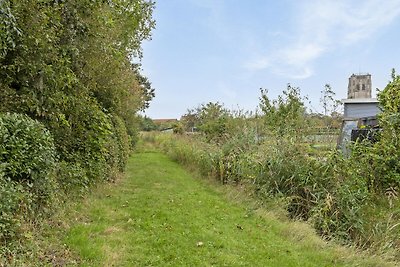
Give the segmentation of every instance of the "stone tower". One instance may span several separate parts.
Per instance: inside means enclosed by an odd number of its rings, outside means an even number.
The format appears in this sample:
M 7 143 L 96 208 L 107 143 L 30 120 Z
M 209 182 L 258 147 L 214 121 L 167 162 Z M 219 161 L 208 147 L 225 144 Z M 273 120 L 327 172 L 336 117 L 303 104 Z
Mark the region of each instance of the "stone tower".
M 371 98 L 372 83 L 371 82 L 371 75 L 369 74 L 353 74 L 349 77 L 348 92 L 348 99 L 361 98 Z

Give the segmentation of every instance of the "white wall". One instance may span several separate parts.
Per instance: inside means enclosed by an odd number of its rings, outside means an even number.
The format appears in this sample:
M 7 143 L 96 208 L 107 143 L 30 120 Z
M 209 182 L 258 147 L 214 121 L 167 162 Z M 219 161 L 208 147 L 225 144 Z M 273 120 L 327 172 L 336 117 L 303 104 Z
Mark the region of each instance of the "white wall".
M 347 118 L 359 118 L 366 117 L 375 116 L 380 113 L 380 110 L 378 106 L 378 103 L 345 103 L 344 106 L 344 117 Z

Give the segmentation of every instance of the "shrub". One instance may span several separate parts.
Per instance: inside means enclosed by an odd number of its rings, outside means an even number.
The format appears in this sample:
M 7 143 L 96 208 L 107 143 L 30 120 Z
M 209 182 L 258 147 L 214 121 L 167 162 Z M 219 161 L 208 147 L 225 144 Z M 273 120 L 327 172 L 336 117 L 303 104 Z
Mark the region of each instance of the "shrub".
M 56 141 L 56 147 L 60 161 L 64 161 L 72 165 L 76 164 L 85 171 L 81 184 L 85 187 L 96 182 L 108 179 L 107 162 L 108 153 L 106 146 L 112 136 L 112 124 L 111 120 L 94 99 L 88 96 L 79 98 L 73 97 L 66 98 L 63 108 L 65 120 L 62 124 L 56 121 L 50 122 L 48 126 Z M 68 176 L 61 175 L 67 179 L 60 182 L 64 184 L 69 182 Z M 72 174 L 70 168 L 66 171 L 73 175 L 72 176 L 77 177 L 77 174 Z M 82 173 L 79 169 L 78 173 Z
M 89 177 L 87 176 L 85 168 L 78 162 L 72 162 L 74 163 L 64 161 L 60 161 L 57 165 L 56 177 L 60 188 L 64 193 L 72 193 L 81 196 L 88 191 L 89 187 Z
M 326 187 L 326 190 L 311 211 L 312 222 L 319 233 L 325 237 L 337 237 L 343 241 L 347 242 L 352 241 L 360 245 L 366 241 L 365 229 L 369 219 L 364 215 L 364 211 L 369 203 L 370 197 L 368 190 L 368 178 L 360 173 L 364 164 L 362 162 L 350 160 L 344 157 L 340 154 L 333 153 L 324 165 L 326 167 L 325 176 L 330 180 L 330 186 Z
M 113 158 L 114 163 L 120 172 L 124 171 L 129 156 L 131 143 L 124 121 L 120 117 L 116 115 L 112 115 L 111 117 L 113 128 L 111 141 L 113 144 L 111 149 L 110 147 L 110 157 L 114 157 Z
M 4 241 L 14 237 L 17 233 L 18 229 L 21 225 L 21 221 L 17 213 L 19 209 L 19 205 L 22 195 L 21 193 L 22 189 L 17 183 L 12 181 L 8 178 L 5 178 L 1 172 L 0 174 L 0 241 L 4 242 Z
M 18 114 L 6 114 L 0 116 L 0 141 L 0 160 L 4 166 L 4 176 L 13 181 L 24 185 L 40 202 L 48 200 L 55 185 L 52 173 L 55 167 L 56 153 L 52 137 L 46 128 L 40 123 L 27 117 L 29 116 Z
M 55 165 L 56 155 L 52 137 L 45 127 L 40 123 L 27 117 L 29 116 L 18 114 L 0 114 L 0 160 L 1 164 L 0 177 L 0 201 L 1 205 L 0 210 L 0 227 L 2 230 L 2 238 L 12 237 L 17 229 L 20 216 L 39 216 L 51 202 L 56 190 L 56 185 L 53 172 Z M 17 214 L 22 211 L 24 214 Z

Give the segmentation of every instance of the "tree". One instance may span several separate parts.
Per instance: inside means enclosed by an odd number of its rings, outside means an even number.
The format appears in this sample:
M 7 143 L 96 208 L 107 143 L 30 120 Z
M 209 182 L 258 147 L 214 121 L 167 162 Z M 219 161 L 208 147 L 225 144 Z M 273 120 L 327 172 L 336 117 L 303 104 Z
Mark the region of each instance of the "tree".
M 184 129 L 183 124 L 180 122 L 178 121 L 174 123 L 173 126 L 173 133 L 176 134 L 180 134 L 180 135 L 184 133 L 185 132 Z
M 182 124 L 185 131 L 191 132 L 199 126 L 199 111 L 196 109 L 190 109 L 182 116 L 181 116 L 180 120 Z
M 337 128 L 340 123 L 338 121 L 342 119 L 341 118 L 340 114 L 338 111 L 339 106 L 341 105 L 341 101 L 336 99 L 335 100 L 336 93 L 334 92 L 329 84 L 325 84 L 324 88 L 321 92 L 320 102 L 322 106 L 323 110 L 323 118 L 325 126 L 325 127 L 332 128 Z
M 261 93 L 260 102 L 260 108 L 263 114 L 262 114 L 266 127 L 270 132 L 279 136 L 290 135 L 298 135 L 306 127 L 306 112 L 303 100 L 300 94 L 300 90 L 298 87 L 294 87 L 288 84 L 286 89 L 283 94 L 278 96 L 278 99 L 271 101 L 267 95 L 268 91 L 264 89 L 260 89 Z
M 185 129 L 190 131 L 195 128 L 205 135 L 205 136 L 208 141 L 212 141 L 219 142 L 224 136 L 227 132 L 227 123 L 229 118 L 231 118 L 231 115 L 227 109 L 223 105 L 218 102 L 210 102 L 206 104 L 202 104 L 195 108 L 188 110 L 186 114 L 182 116 L 181 120 L 183 124 Z
M 115 0 L 111 1 L 95 0 L 42 1 L 22 0 L 0 1 L 0 98 L 2 102 L 0 112 L 13 112 L 26 114 L 43 123 L 53 136 L 60 161 L 76 166 L 81 166 L 85 175 L 81 175 L 83 180 L 106 178 L 111 168 L 113 140 L 112 136 L 118 131 L 128 131 L 131 140 L 135 140 L 139 125 L 137 112 L 146 108 L 154 93 L 149 81 L 140 72 L 136 64 L 132 64 L 132 57 L 142 58 L 141 43 L 150 37 L 156 22 L 151 18 L 155 2 L 143 0 Z M 120 117 L 125 125 L 115 124 Z
M 143 131 L 153 131 L 157 130 L 158 127 L 157 126 L 152 119 L 146 116 L 142 117 L 141 118 L 141 124 L 140 129 Z
M 205 134 L 206 138 L 210 141 L 214 141 L 218 142 L 222 138 L 226 132 L 226 128 L 227 120 L 229 116 L 229 112 L 223 107 L 223 105 L 218 102 L 214 103 L 210 101 L 209 103 L 201 105 L 199 116 L 199 124 L 198 129 Z
M 323 115 L 326 116 L 331 116 L 332 114 L 336 114 L 338 111 L 339 106 L 341 105 L 341 101 L 336 99 L 335 100 L 336 93 L 334 92 L 329 84 L 325 84 L 324 88 L 321 92 L 320 102 L 323 108 Z

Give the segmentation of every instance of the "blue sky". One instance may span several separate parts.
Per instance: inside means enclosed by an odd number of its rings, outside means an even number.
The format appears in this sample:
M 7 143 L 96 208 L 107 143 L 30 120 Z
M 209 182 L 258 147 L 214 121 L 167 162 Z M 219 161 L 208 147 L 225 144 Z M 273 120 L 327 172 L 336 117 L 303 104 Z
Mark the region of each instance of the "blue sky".
M 288 83 L 301 88 L 302 94 L 310 99 L 314 110 L 320 111 L 320 92 L 326 83 L 330 84 L 340 100 L 346 97 L 348 78 L 352 73 L 367 72 L 372 74 L 372 87 L 383 89 L 390 79 L 391 68 L 400 69 L 400 0 L 279 0 L 157 0 L 154 14 L 157 24 L 152 40 L 143 44 L 144 56 L 142 62 L 143 72 L 150 80 L 157 93 L 145 115 L 153 118 L 180 118 L 187 110 L 203 103 L 218 101 L 231 109 L 255 110 L 258 106 L 259 88 L 267 88 L 272 99 L 282 92 Z

